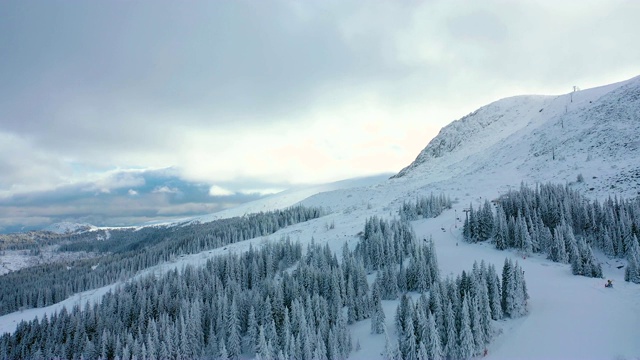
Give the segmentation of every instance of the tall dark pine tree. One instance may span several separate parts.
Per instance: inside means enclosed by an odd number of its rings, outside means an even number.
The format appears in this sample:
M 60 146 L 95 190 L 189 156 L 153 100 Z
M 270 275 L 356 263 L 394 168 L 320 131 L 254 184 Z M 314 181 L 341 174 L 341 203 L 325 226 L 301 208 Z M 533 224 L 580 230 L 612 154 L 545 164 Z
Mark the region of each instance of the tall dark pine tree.
M 636 283 L 640 283 L 640 246 L 637 237 L 633 235 L 632 241 L 628 250 L 627 261 L 628 259 L 628 265 L 625 271 L 625 280 L 631 282 Z
M 459 359 L 467 359 L 471 358 L 474 354 L 474 340 L 471 325 L 469 308 L 468 297 L 464 297 L 462 304 L 462 307 L 460 317 L 460 324 L 458 356 Z
M 384 311 L 382 307 L 380 296 L 377 286 L 373 286 L 371 303 L 372 301 L 371 312 L 372 310 L 371 319 L 371 332 L 374 334 L 380 334 L 384 332 L 385 324 L 385 316 Z

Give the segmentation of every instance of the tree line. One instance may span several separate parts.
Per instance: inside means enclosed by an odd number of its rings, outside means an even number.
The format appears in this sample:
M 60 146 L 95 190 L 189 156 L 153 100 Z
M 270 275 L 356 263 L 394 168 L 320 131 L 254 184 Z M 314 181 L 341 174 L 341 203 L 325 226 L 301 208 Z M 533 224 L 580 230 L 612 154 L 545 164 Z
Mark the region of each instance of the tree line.
M 437 195 L 430 194 L 429 196 L 419 195 L 414 202 L 410 202 L 404 201 L 399 210 L 400 219 L 409 221 L 413 220 L 417 220 L 421 218 L 431 218 L 436 217 L 442 213 L 443 211 L 452 207 L 452 202 L 450 198 L 443 194 Z

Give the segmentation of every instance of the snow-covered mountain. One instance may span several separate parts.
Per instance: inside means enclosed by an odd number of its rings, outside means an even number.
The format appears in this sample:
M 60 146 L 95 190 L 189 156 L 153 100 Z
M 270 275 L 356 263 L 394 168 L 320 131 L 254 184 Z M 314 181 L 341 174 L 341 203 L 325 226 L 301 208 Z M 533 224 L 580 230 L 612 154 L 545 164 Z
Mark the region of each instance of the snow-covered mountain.
M 483 107 L 443 128 L 411 164 L 398 173 L 395 177 L 428 178 L 433 181 L 459 177 L 504 177 L 505 182 L 522 180 L 530 182 L 573 182 L 581 172 L 587 183 L 585 190 L 600 194 L 612 192 L 625 195 L 637 195 L 640 182 L 640 76 L 623 82 L 557 96 L 520 96 L 503 99 Z
M 50 225 L 44 228 L 43 231 L 48 231 L 53 232 L 59 234 L 66 234 L 79 233 L 94 230 L 98 228 L 93 225 L 86 223 L 59 222 Z
M 374 186 L 320 193 L 302 201 L 304 205 L 325 207 L 333 210 L 350 212 L 358 208 L 396 208 L 402 201 L 414 198 L 418 194 L 443 192 L 468 205 L 471 198 L 481 196 L 493 198 L 519 186 L 521 182 L 530 184 L 550 182 L 568 184 L 591 197 L 603 198 L 612 195 L 631 197 L 640 194 L 640 83 L 640 76 L 627 81 L 556 96 L 516 96 L 496 101 L 446 126 L 428 144 L 415 160 L 388 181 Z

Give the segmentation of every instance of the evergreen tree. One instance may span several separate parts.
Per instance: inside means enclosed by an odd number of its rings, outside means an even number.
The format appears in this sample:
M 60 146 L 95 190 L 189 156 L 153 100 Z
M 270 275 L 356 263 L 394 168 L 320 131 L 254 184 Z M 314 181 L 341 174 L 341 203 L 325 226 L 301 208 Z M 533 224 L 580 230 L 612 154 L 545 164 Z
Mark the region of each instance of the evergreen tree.
M 447 305 L 445 316 L 446 331 L 444 337 L 444 342 L 445 344 L 443 352 L 446 358 L 456 358 L 458 355 L 458 345 L 457 343 L 458 339 L 456 327 L 455 322 L 455 317 L 451 302 L 449 301 Z
M 430 359 L 439 360 L 444 358 L 443 350 L 441 346 L 439 332 L 436 326 L 435 316 L 431 315 L 432 316 L 428 316 L 428 333 L 429 335 L 425 343 L 428 356 L 426 358 Z
M 554 229 L 554 234 L 549 255 L 549 259 L 555 262 L 567 263 L 568 259 L 566 251 L 566 247 L 563 233 L 559 228 Z
M 458 344 L 458 359 L 467 359 L 471 358 L 474 354 L 474 340 L 471 327 L 470 317 L 469 310 L 468 297 L 465 297 L 462 302 L 462 307 L 460 317 L 461 321 Z
M 494 219 L 496 229 L 494 235 L 494 241 L 496 248 L 500 250 L 504 250 L 508 248 L 508 234 L 507 221 L 506 216 L 502 207 L 498 207 L 495 220 Z
M 245 340 L 245 348 L 248 353 L 253 354 L 256 352 L 256 346 L 259 340 L 258 335 L 259 337 L 259 330 L 254 307 L 252 305 L 249 311 L 247 329 Z
M 313 360 L 328 360 L 326 352 L 326 347 L 324 342 L 321 336 L 317 336 L 317 342 L 314 351 Z
M 403 359 L 400 351 L 398 342 L 396 341 L 391 341 L 385 328 L 384 335 L 385 333 L 385 351 L 384 358 L 387 360 L 399 360 Z
M 633 235 L 631 243 L 629 247 L 627 256 L 628 264 L 625 270 L 625 281 L 636 283 L 640 283 L 640 246 L 637 237 Z
M 492 210 L 490 202 L 486 199 L 484 203 L 482 209 L 478 211 L 477 221 L 478 223 L 478 232 L 477 237 L 479 241 L 484 241 L 488 239 L 493 236 L 494 230 L 494 219 Z
M 371 329 L 371 333 L 376 334 L 380 334 L 384 332 L 385 316 L 377 286 L 374 286 L 372 293 L 372 302 Z
M 503 269 L 502 284 L 502 310 L 505 315 L 514 318 L 522 316 L 527 313 L 526 306 L 528 295 L 523 272 L 516 261 L 515 265 L 508 259 L 506 259 Z
M 489 304 L 491 311 L 491 318 L 494 320 L 499 320 L 503 318 L 502 305 L 502 292 L 500 286 L 500 282 L 494 266 L 493 264 L 489 264 L 486 277 L 487 283 L 487 291 L 489 298 Z
M 271 350 L 266 338 L 264 328 L 261 324 L 259 328 L 258 343 L 256 357 L 259 360 L 268 360 L 272 359 L 272 355 L 270 350 Z
M 230 358 L 235 359 L 241 354 L 241 342 L 239 316 L 237 307 L 235 299 L 231 303 L 228 314 L 227 319 L 227 350 Z
M 402 359 L 411 360 L 417 360 L 417 342 L 415 334 L 415 329 L 413 319 L 410 315 L 407 315 L 405 322 L 405 327 L 401 340 L 401 345 L 400 349 L 402 353 Z

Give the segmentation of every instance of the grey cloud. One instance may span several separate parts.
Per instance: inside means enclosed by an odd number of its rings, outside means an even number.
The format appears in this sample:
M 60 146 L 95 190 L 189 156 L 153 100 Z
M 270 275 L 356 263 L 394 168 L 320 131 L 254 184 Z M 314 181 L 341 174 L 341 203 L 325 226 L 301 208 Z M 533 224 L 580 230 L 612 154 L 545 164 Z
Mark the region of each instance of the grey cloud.
M 52 223 L 62 221 L 85 222 L 100 226 L 122 226 L 137 225 L 150 221 L 157 221 L 215 212 L 242 203 L 260 198 L 262 195 L 256 193 L 248 194 L 237 192 L 228 196 L 209 196 L 210 184 L 204 184 L 181 179 L 177 169 L 163 169 L 151 171 L 114 171 L 107 176 L 95 181 L 62 186 L 51 190 L 22 193 L 0 198 L 0 232 L 39 229 Z M 246 179 L 234 184 L 222 183 L 236 192 L 244 186 L 255 188 L 285 187 L 285 184 L 262 183 Z M 131 190 L 138 193 L 134 196 L 130 195 Z
M 553 1 L 519 2 L 499 0 L 482 1 L 367 2 L 359 1 L 189 1 L 51 1 L 29 2 L 8 0 L 0 2 L 0 188 L 2 215 L 16 220 L 31 211 L 42 217 L 50 210 L 51 217 L 116 216 L 123 222 L 159 216 L 159 208 L 164 214 L 186 212 L 252 199 L 237 192 L 242 189 L 282 188 L 291 185 L 253 179 L 251 171 L 239 163 L 240 171 L 225 170 L 224 179 L 247 174 L 231 184 L 208 179 L 203 184 L 181 179 L 179 174 L 135 173 L 120 174 L 88 182 L 85 176 L 121 167 L 138 166 L 142 168 L 177 166 L 194 155 L 192 134 L 220 135 L 232 140 L 248 132 L 289 121 L 288 126 L 304 128 L 317 113 L 333 115 L 332 108 L 366 98 L 354 111 L 371 104 L 392 114 L 398 111 L 397 125 L 402 127 L 406 109 L 434 107 L 472 109 L 489 101 L 529 89 L 567 89 L 585 79 L 603 83 L 622 73 L 640 72 L 640 51 L 636 37 L 640 30 L 640 2 L 618 1 L 588 1 L 578 4 Z M 234 159 L 223 147 L 198 148 L 198 152 L 211 151 L 190 167 L 212 166 L 220 157 Z M 211 184 L 236 192 L 222 199 L 208 195 Z M 431 127 L 454 119 L 425 119 Z M 164 187 L 179 191 L 155 193 L 151 190 Z M 117 208 L 132 210 L 121 216 Z
M 104 121 L 121 125 L 132 110 L 145 114 L 179 110 L 183 112 L 205 112 L 210 117 L 198 121 L 252 121 L 252 115 L 289 113 L 308 104 L 319 84 L 352 78 L 364 79 L 394 70 L 389 65 L 381 62 L 380 49 L 373 46 L 360 46 L 346 43 L 341 34 L 339 21 L 346 15 L 330 6 L 284 2 L 209 2 L 184 4 L 173 2 L 85 2 L 43 3 L 36 6 L 24 5 L 5 13 L 0 44 L 8 50 L 1 61 L 9 79 L 3 86 L 3 94 L 12 97 L 14 121 L 8 126 L 17 131 L 36 132 L 53 121 L 69 130 L 72 124 L 58 114 L 62 109 L 82 131 L 82 112 L 77 106 L 87 108 L 85 122 Z M 310 15 L 301 20 L 296 14 L 295 6 L 302 6 Z M 140 120 L 151 127 L 155 119 Z
M 633 46 L 635 35 L 640 29 L 636 14 L 640 11 L 640 3 L 614 1 L 607 4 L 598 1 L 580 4 L 545 1 L 539 2 L 514 2 L 494 1 L 489 3 L 472 3 L 468 11 L 453 10 L 448 22 L 450 32 L 444 40 L 451 44 L 448 48 L 457 60 L 453 64 L 470 76 L 468 82 L 483 85 L 479 80 L 483 78 L 499 86 L 521 87 L 526 86 L 533 88 L 565 86 L 568 93 L 573 81 L 584 79 L 599 81 L 596 77 L 619 76 L 620 71 L 627 72 L 632 69 L 640 72 L 640 48 Z
M 67 158 L 100 167 L 121 166 L 170 166 L 182 160 L 180 151 L 190 142 L 189 131 L 233 134 L 235 129 L 254 125 L 265 126 L 286 120 L 304 124 L 317 102 L 333 93 L 325 103 L 349 102 L 343 94 L 355 94 L 362 89 L 382 88 L 387 84 L 408 76 L 415 70 L 384 55 L 392 48 L 389 24 L 376 28 L 376 18 L 369 16 L 367 25 L 356 39 L 348 39 L 343 32 L 344 25 L 364 10 L 353 3 L 272 1 L 266 2 L 195 2 L 183 3 L 170 1 L 112 2 L 41 2 L 36 6 L 17 1 L 0 4 L 0 110 L 0 131 L 16 134 L 30 144 L 29 152 L 43 151 L 53 159 Z M 410 89 L 402 89 L 397 96 L 411 93 Z
M 451 18 L 448 22 L 448 30 L 455 39 L 468 42 L 477 42 L 485 46 L 489 46 L 493 44 L 497 44 L 502 42 L 508 37 L 508 28 L 499 16 L 485 10 L 473 10 L 468 13 L 464 13 Z

